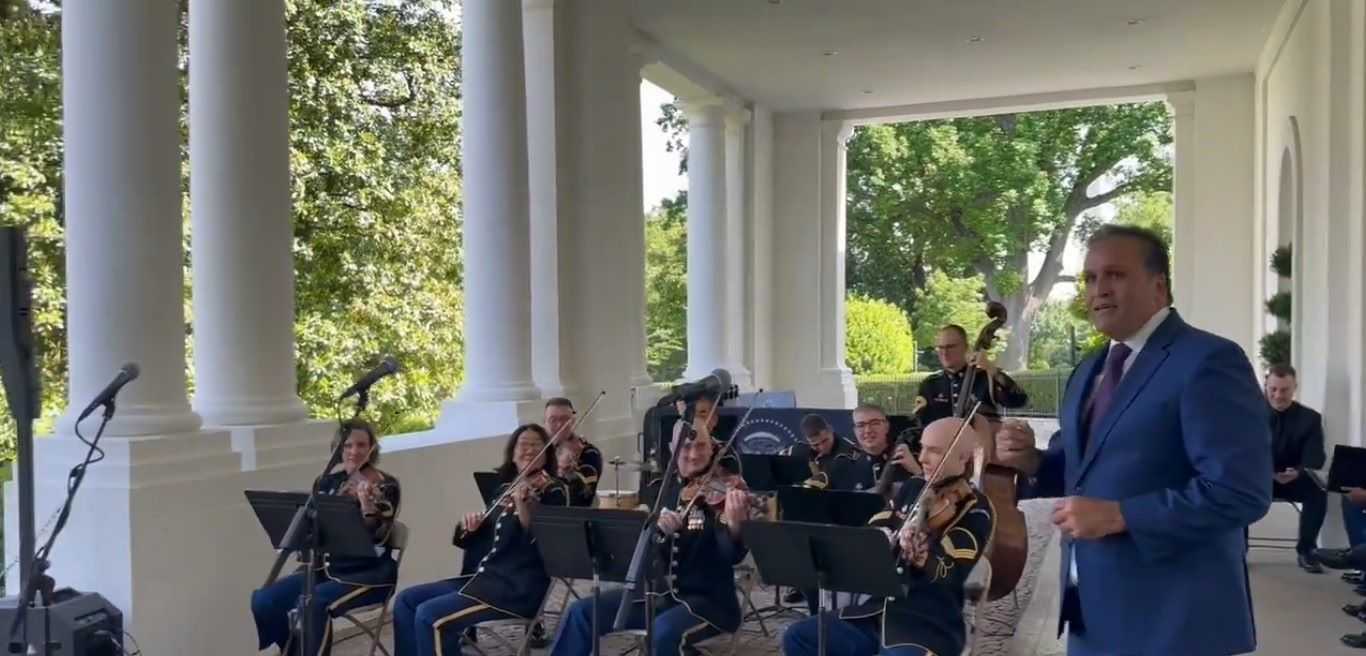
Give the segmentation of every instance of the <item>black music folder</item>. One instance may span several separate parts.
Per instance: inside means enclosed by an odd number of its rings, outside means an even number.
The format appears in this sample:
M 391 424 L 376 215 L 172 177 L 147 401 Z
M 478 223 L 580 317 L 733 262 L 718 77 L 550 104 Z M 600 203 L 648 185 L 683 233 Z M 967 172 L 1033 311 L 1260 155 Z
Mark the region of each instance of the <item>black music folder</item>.
M 1326 488 L 1329 492 L 1341 492 L 1350 487 L 1359 487 L 1366 488 L 1366 448 L 1343 445 L 1335 445 Z

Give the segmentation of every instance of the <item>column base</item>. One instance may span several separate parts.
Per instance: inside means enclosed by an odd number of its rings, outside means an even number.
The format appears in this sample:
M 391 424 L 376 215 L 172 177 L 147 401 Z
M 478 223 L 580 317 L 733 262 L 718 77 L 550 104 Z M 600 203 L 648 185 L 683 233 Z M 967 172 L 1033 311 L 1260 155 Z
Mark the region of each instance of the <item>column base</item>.
M 116 402 L 116 413 L 105 429 L 105 437 L 116 436 L 122 437 L 141 436 L 175 435 L 199 430 L 203 424 L 201 417 L 192 411 L 188 403 L 159 404 L 153 405 L 121 403 Z M 74 436 L 77 417 L 81 409 L 74 406 L 67 408 L 65 413 L 56 420 L 55 434 Z M 97 410 L 80 422 L 81 433 L 91 440 L 100 425 L 102 410 Z
M 241 471 L 246 472 L 296 466 L 314 466 L 320 474 L 330 452 L 331 441 L 337 429 L 337 421 L 310 420 L 299 422 L 273 425 L 225 427 L 221 429 L 229 433 L 232 448 L 241 458 Z
M 194 409 L 202 419 L 204 426 L 214 428 L 220 427 L 257 426 L 291 424 L 301 422 L 308 418 L 310 412 L 298 396 L 287 399 L 224 399 L 212 401 L 202 401 L 196 397 L 193 405 Z
M 244 499 L 244 488 L 283 489 L 278 483 L 244 478 L 226 431 L 198 431 L 189 433 L 101 440 L 106 458 L 91 466 L 76 496 L 69 522 L 56 541 L 49 570 L 58 586 L 102 594 L 123 612 L 125 625 L 148 653 L 195 653 L 210 656 L 255 653 L 255 638 L 242 628 L 250 625 L 248 595 L 270 569 L 272 549 Z M 35 517 L 39 545 L 46 539 L 49 520 L 64 501 L 68 470 L 83 459 L 88 448 L 74 437 L 59 435 L 35 441 Z M 5 499 L 6 534 L 17 538 L 4 541 L 7 561 L 18 555 L 18 486 L 9 482 Z M 293 490 L 307 487 L 307 480 L 294 482 Z
M 519 425 L 526 423 L 540 423 L 544 416 L 544 406 L 541 400 L 496 401 L 483 401 L 467 400 L 463 398 L 445 402 L 435 427 L 431 432 L 446 440 L 466 440 L 508 434 Z
M 857 389 L 852 373 L 846 368 L 820 369 L 813 378 L 797 386 L 797 399 L 799 407 L 838 408 L 852 409 L 858 402 Z

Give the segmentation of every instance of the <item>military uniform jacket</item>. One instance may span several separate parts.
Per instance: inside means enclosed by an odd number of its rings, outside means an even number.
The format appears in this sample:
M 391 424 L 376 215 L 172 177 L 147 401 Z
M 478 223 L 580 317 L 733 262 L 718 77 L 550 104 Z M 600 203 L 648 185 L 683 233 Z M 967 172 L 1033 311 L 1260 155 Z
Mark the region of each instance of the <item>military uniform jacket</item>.
M 742 617 L 734 577 L 734 567 L 747 556 L 747 549 L 731 537 L 720 516 L 700 500 L 693 512 L 699 515 L 692 521 L 684 516 L 684 526 L 673 535 L 658 541 L 652 576 L 652 593 L 655 597 L 655 612 L 661 612 L 679 604 L 683 605 L 690 614 L 723 632 L 732 633 L 739 629 Z M 679 510 L 687 504 L 677 503 L 683 482 L 676 479 L 669 487 L 664 507 Z
M 896 444 L 893 443 L 879 455 L 870 458 L 873 478 L 875 482 L 881 478 L 884 469 L 889 466 L 893 467 L 894 471 L 891 476 L 892 483 L 903 483 L 911 477 L 910 473 L 904 468 L 899 465 L 891 464 L 891 458 L 895 452 Z
M 954 416 L 954 407 L 962 393 L 962 386 L 967 367 L 957 372 L 939 371 L 925 378 L 920 385 L 916 402 L 916 414 L 925 426 L 939 419 Z M 978 414 L 991 420 L 998 420 L 1000 416 L 999 408 L 1022 408 L 1028 401 L 1028 396 L 1015 380 L 999 370 L 992 381 L 988 382 L 985 370 L 979 369 L 974 379 L 973 398 L 983 401 Z
M 597 487 L 603 464 L 603 458 L 599 449 L 584 439 L 577 469 L 564 478 L 568 488 L 570 505 L 580 507 L 590 507 L 595 500 Z
M 829 483 L 822 487 L 810 479 L 806 486 L 832 490 L 861 490 L 871 488 L 875 480 L 874 471 L 871 458 L 836 435 L 831 451 L 827 455 L 814 459 L 818 470 L 826 475 Z M 808 444 L 800 443 L 786 449 L 784 455 L 803 456 L 811 460 L 814 453 Z
M 473 534 L 468 534 L 455 543 L 462 548 L 477 543 L 485 535 L 491 536 L 491 544 L 470 578 L 460 591 L 461 595 L 478 601 L 503 612 L 522 618 L 531 618 L 536 614 L 551 583 L 530 530 L 523 528 L 515 511 L 500 505 Z M 565 483 L 552 477 L 540 496 L 540 505 L 568 506 L 568 495 Z M 499 491 L 500 496 L 506 488 L 505 484 Z
M 396 478 L 368 464 L 364 466 L 375 470 L 383 476 L 378 486 L 379 498 L 376 502 L 376 512 L 364 516 L 366 526 L 371 530 L 375 546 L 374 557 L 325 556 L 322 561 L 322 571 L 327 578 L 343 583 L 358 585 L 393 585 L 397 578 L 397 565 L 392 556 L 388 539 L 399 510 L 401 496 L 399 483 Z M 321 494 L 336 495 L 340 493 L 349 476 L 343 469 L 319 478 L 318 487 Z
M 871 600 L 842 609 L 839 616 L 846 620 L 877 618 L 881 625 L 881 644 L 885 648 L 913 645 L 921 647 L 934 654 L 960 654 L 966 641 L 962 611 L 965 601 L 964 584 L 970 572 L 987 547 L 994 532 L 995 515 L 989 500 L 978 491 L 959 506 L 956 515 L 943 530 L 939 539 L 931 541 L 925 567 L 920 570 L 898 559 L 898 573 L 907 591 L 907 596 Z M 892 508 L 871 518 L 869 524 L 894 531 L 903 524 L 912 504 L 926 482 L 924 478 L 916 477 L 907 481 L 897 495 Z

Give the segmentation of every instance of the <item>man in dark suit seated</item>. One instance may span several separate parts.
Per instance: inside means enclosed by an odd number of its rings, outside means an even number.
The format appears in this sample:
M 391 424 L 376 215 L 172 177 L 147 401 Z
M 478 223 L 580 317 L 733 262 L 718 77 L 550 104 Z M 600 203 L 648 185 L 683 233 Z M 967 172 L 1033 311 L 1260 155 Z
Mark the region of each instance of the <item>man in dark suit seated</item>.
M 1306 470 L 1323 468 L 1326 460 L 1321 414 L 1295 401 L 1297 379 L 1295 370 L 1288 365 L 1273 365 L 1266 375 L 1264 389 L 1271 410 L 1270 417 L 1274 468 L 1273 479 L 1273 498 L 1301 504 L 1297 549 L 1299 566 L 1310 573 L 1322 573 L 1322 568 L 1314 556 L 1318 535 L 1326 516 L 1327 494 Z

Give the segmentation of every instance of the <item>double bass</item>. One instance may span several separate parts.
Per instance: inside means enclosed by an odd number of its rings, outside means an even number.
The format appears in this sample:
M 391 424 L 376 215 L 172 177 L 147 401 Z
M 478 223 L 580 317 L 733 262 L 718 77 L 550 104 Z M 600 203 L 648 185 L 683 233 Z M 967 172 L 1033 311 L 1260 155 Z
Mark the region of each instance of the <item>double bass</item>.
M 995 533 L 987 555 L 992 571 L 988 599 L 993 601 L 1001 598 L 1013 591 L 1022 576 L 1028 552 L 1028 534 L 1023 514 L 1018 508 L 1017 487 L 1020 471 L 996 461 L 995 436 L 992 431 L 979 435 L 979 443 L 974 450 L 973 458 L 975 485 L 992 503 L 996 516 Z M 973 353 L 964 376 L 961 395 L 955 402 L 954 417 L 965 418 L 971 414 L 978 366 L 995 341 L 996 333 L 1007 321 L 1007 310 L 1002 304 L 994 301 L 988 304 L 986 312 L 991 320 L 979 333 L 973 346 Z M 988 391 L 993 382 L 988 380 Z

